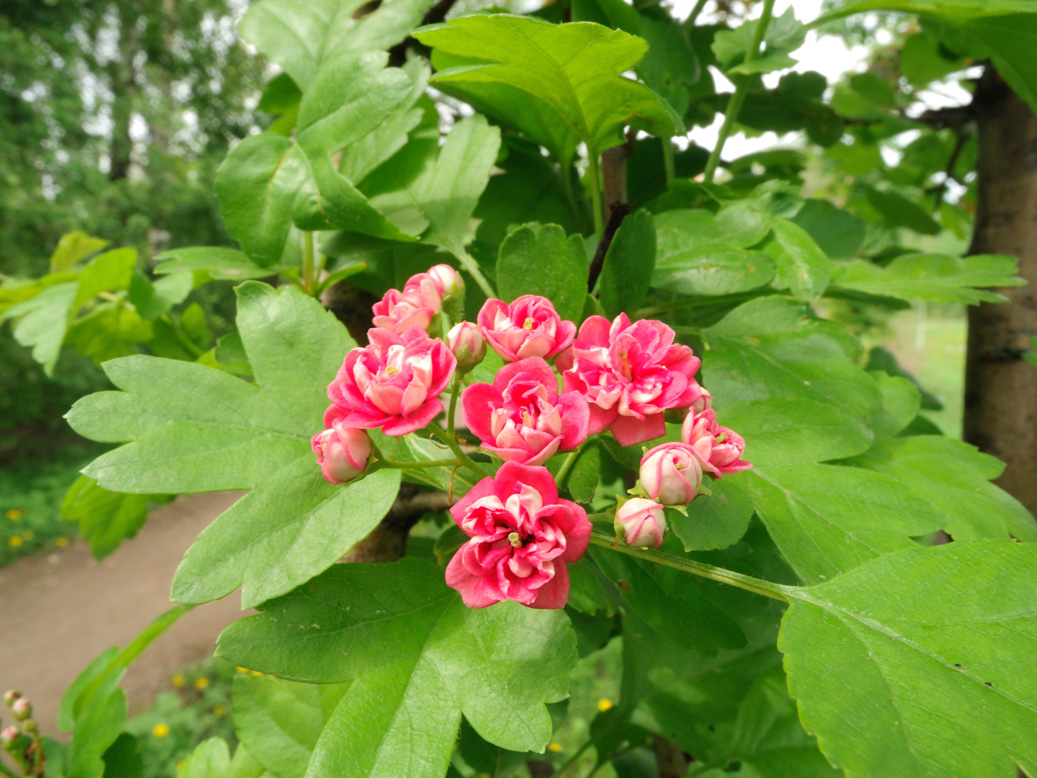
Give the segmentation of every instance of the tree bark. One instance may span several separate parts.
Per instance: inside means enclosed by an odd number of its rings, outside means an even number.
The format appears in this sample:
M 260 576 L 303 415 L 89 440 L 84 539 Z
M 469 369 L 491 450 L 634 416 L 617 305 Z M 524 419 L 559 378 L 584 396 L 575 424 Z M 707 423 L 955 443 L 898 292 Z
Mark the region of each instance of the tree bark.
M 1037 516 L 1037 370 L 1021 357 L 1031 348 L 1031 338 L 1037 335 L 1037 118 L 1025 103 L 1009 89 L 993 68 L 988 66 L 976 89 L 973 105 L 978 124 L 979 149 L 977 171 L 978 199 L 974 233 L 969 252 L 1012 255 L 1019 259 L 1019 274 L 1029 282 L 1025 287 L 995 290 L 1009 299 L 1009 303 L 985 303 L 969 309 L 963 428 L 963 439 L 1007 463 L 1005 471 L 996 482 Z

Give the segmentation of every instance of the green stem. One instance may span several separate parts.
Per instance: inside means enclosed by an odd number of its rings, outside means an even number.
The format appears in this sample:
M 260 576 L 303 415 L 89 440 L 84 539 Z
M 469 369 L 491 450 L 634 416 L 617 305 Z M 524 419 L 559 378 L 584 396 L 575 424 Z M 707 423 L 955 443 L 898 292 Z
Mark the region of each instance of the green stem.
M 594 742 L 593 739 L 587 739 L 578 749 L 575 753 L 574 753 L 557 769 L 556 774 L 560 776 L 564 775 L 567 770 L 575 764 L 578 760 Z
M 0 775 L 6 776 L 9 778 L 19 778 L 19 776 L 9 768 L 0 761 Z
M 733 586 L 767 597 L 784 602 L 789 602 L 788 587 L 693 560 L 675 556 L 662 552 L 646 549 L 639 549 L 617 542 L 615 538 L 604 532 L 594 529 L 590 539 L 591 543 L 634 557 L 660 564 L 705 578 Z
M 667 190 L 675 177 L 675 166 L 673 144 L 669 138 L 661 138 L 662 144 L 664 169 L 665 173 Z
M 184 349 L 196 359 L 206 353 L 192 341 L 183 330 L 179 322 L 170 317 L 168 317 L 173 329 L 173 331 L 178 342 Z
M 598 165 L 598 157 L 589 158 L 588 172 L 587 170 L 591 191 L 592 207 L 593 213 L 595 236 L 599 241 L 604 231 L 602 198 L 600 172 Z
M 745 99 L 752 80 L 752 76 L 739 76 L 735 92 L 731 98 L 725 113 L 725 118 L 720 130 L 717 141 L 709 157 L 704 173 L 704 183 L 711 183 L 721 158 L 721 152 L 733 128 Z M 774 0 L 764 0 L 762 15 L 754 27 L 753 34 L 744 61 L 746 65 L 754 60 L 757 56 L 772 14 Z
M 559 486 L 563 484 L 574 464 L 580 451 L 574 450 L 563 460 L 555 479 Z
M 698 17 L 701 13 L 707 0 L 697 0 L 697 1 L 687 19 L 684 21 L 683 26 L 685 30 L 691 30 L 695 25 Z
M 459 261 L 464 269 L 472 276 L 476 283 L 488 298 L 496 298 L 496 293 L 492 286 L 482 273 L 475 259 L 471 257 L 463 248 L 452 252 Z
M 457 402 L 462 384 L 461 378 L 455 374 L 448 409 L 448 422 L 447 433 L 451 439 L 455 439 L 455 431 L 456 409 Z
M 315 290 L 314 275 L 314 251 L 313 234 L 310 230 L 303 232 L 303 250 L 302 259 L 301 280 L 303 287 L 309 295 L 313 295 Z
M 384 456 L 378 458 L 384 467 L 395 469 L 408 469 L 438 467 L 455 467 L 464 464 L 462 460 L 458 458 L 439 460 L 434 460 L 419 462 L 401 462 Z
M 467 466 L 484 477 L 493 477 L 491 473 L 465 453 L 458 443 L 455 436 L 450 434 L 433 423 L 428 429 L 438 438 L 450 448 L 453 453 Z

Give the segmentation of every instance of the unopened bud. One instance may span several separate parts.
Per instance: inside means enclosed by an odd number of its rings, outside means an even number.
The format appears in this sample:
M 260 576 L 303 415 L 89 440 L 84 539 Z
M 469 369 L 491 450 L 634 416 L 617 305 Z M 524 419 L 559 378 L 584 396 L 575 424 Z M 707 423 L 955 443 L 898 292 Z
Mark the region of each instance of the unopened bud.
M 700 413 L 713 407 L 713 397 L 705 388 L 701 388 L 701 396 L 691 405 L 691 409 L 696 413 Z
M 32 716 L 32 707 L 28 700 L 24 697 L 21 697 L 13 703 L 11 707 L 13 717 L 18 721 L 24 721 L 28 719 Z
M 434 281 L 441 293 L 444 299 L 460 295 L 464 293 L 465 285 L 463 280 L 458 271 L 449 265 L 445 264 L 440 264 L 431 268 L 427 271 L 427 275 Z
M 485 358 L 487 348 L 484 336 L 478 325 L 467 321 L 456 324 L 447 334 L 447 343 L 457 360 L 456 372 L 462 375 L 469 372 Z
M 622 504 L 617 511 L 615 525 L 617 535 L 622 533 L 627 544 L 639 548 L 657 548 L 661 545 L 666 529 L 666 522 L 663 505 L 652 500 L 641 498 L 631 498 Z
M 365 430 L 345 426 L 341 421 L 334 421 L 331 428 L 313 436 L 311 443 L 312 448 L 317 457 L 317 464 L 321 466 L 323 476 L 329 483 L 336 484 L 348 483 L 358 477 L 367 467 L 371 452 L 371 443 Z
M 6 746 L 14 742 L 19 737 L 20 733 L 19 729 L 15 726 L 12 725 L 0 731 L 0 745 Z
M 3 695 L 3 701 L 9 708 L 22 696 L 19 691 L 11 689 L 12 690 L 5 691 Z
M 639 477 L 646 494 L 652 499 L 666 505 L 687 505 L 697 496 L 703 476 L 702 467 L 698 453 L 691 446 L 681 443 L 665 443 L 648 450 L 641 460 Z

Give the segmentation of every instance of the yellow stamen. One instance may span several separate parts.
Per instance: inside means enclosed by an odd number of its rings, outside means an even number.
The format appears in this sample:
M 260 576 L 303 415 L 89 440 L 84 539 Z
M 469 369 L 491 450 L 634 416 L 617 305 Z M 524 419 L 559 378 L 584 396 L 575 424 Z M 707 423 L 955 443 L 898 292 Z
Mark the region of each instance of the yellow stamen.
M 509 541 L 513 547 L 520 547 L 522 544 L 519 534 L 516 532 L 511 532 L 508 536 Z
M 535 323 L 534 319 L 531 317 L 527 317 L 522 325 L 524 329 L 531 331 Z

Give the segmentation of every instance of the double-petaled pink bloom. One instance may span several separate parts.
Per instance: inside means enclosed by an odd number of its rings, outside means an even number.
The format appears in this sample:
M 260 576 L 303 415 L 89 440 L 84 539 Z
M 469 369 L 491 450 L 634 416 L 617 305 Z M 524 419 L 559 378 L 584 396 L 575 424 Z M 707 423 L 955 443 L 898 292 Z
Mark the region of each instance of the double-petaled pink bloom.
M 369 331 L 370 346 L 349 351 L 336 377 L 328 386 L 328 395 L 333 404 L 325 413 L 325 427 L 331 427 L 334 421 L 341 420 L 344 426 L 366 429 L 380 427 L 386 435 L 399 436 L 425 428 L 444 408 L 438 397 L 446 388 L 454 372 L 456 359 L 442 339 L 431 339 L 420 327 L 412 326 L 402 336 L 390 330 L 377 328 Z
M 632 324 L 626 314 L 620 314 L 611 324 L 602 316 L 590 316 L 580 328 L 571 351 L 559 356 L 558 363 L 563 370 L 563 386 L 566 391 L 578 391 L 586 397 L 591 411 L 589 434 L 594 435 L 609 429 L 622 446 L 631 446 L 657 438 L 665 433 L 664 410 L 691 406 L 701 396 L 701 389 L 694 377 L 701 363 L 689 347 L 675 343 L 673 330 L 662 322 L 642 319 Z
M 558 354 L 571 344 L 576 331 L 575 323 L 560 318 L 549 299 L 534 295 L 522 295 L 509 304 L 497 299 L 488 299 L 477 316 L 477 321 L 491 347 L 506 362 L 535 357 L 547 358 Z
M 447 566 L 446 583 L 459 591 L 467 607 L 480 608 L 509 599 L 534 608 L 562 608 L 568 599 L 569 579 L 566 563 L 575 562 L 587 549 L 591 532 L 591 525 L 584 510 L 576 503 L 558 498 L 556 482 L 547 469 L 508 462 L 503 465 L 494 478 L 485 478 L 450 509 L 453 518 L 470 539 L 455 555 Z
M 708 409 L 698 413 L 690 413 L 683 422 L 681 434 L 682 441 L 693 449 L 698 456 L 704 470 L 719 478 L 724 474 L 737 472 L 751 468 L 752 464 L 741 459 L 745 446 L 744 438 L 729 428 L 718 425 L 715 411 Z
M 473 384 L 463 392 L 462 401 L 465 423 L 482 441 L 482 447 L 506 461 L 513 461 L 529 465 L 539 465 L 559 451 L 571 450 L 586 441 L 589 418 L 588 403 L 578 392 L 569 392 L 559 395 L 556 373 L 542 358 L 534 357 L 505 365 L 496 375 L 493 384 Z
M 387 329 L 402 335 L 413 325 L 428 331 L 434 318 L 442 309 L 444 299 L 465 290 L 463 281 L 457 271 L 448 265 L 442 264 L 435 266 L 425 273 L 415 274 L 408 279 L 403 290 L 389 289 L 380 301 L 373 306 L 373 325 L 377 328 Z

